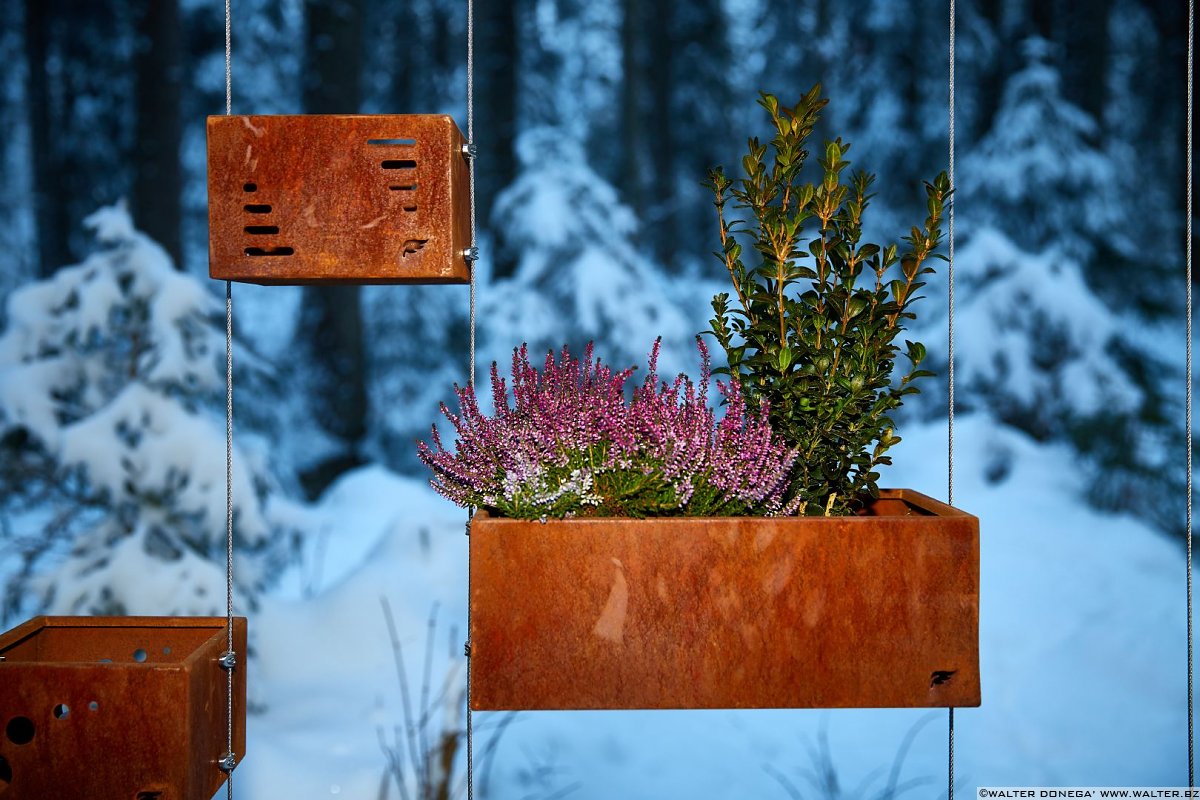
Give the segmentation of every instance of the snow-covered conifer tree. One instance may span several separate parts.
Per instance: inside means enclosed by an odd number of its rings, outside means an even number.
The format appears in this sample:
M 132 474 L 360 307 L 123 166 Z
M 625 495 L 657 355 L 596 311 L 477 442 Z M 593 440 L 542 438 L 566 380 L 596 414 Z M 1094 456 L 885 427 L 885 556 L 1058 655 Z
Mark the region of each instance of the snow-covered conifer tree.
M 8 298 L 6 327 L 0 336 L 0 573 L 5 578 L 4 617 L 46 610 L 55 613 L 209 614 L 223 610 L 225 533 L 224 358 L 223 308 L 202 283 L 176 270 L 164 250 L 135 228 L 123 205 L 102 208 L 85 220 L 101 247 L 81 263 L 14 291 Z M 233 457 L 234 524 L 239 598 L 250 602 L 286 558 L 297 509 L 278 496 L 261 455 L 240 447 Z
M 1163 443 L 1172 440 L 1171 403 L 1162 381 L 1174 373 L 1142 331 L 1149 324 L 1134 308 L 1113 308 L 1098 276 L 1100 262 L 1129 249 L 1128 196 L 1123 196 L 1113 160 L 1102 151 L 1097 121 L 1063 97 L 1050 43 L 1034 37 L 1024 42 L 1025 67 L 1010 78 L 991 129 L 962 161 L 956 203 L 959 215 L 957 266 L 959 298 L 957 314 L 963 332 L 957 339 L 957 375 L 960 401 L 967 407 L 986 407 L 995 417 L 1040 439 L 1071 443 L 1096 477 L 1091 499 L 1109 507 L 1144 511 L 1163 528 L 1174 527 L 1176 506 L 1160 498 L 1174 495 L 1172 471 L 1165 467 L 1179 455 Z M 934 362 L 946 352 L 945 315 L 935 304 L 919 325 Z M 1147 275 L 1129 275 L 1131 281 L 1150 279 Z
M 524 131 L 517 143 L 522 168 L 517 180 L 498 197 L 495 220 L 504 240 L 497 246 L 510 248 L 518 260 L 514 278 L 495 282 L 481 300 L 487 344 L 486 359 L 507 363 L 514 345 L 527 341 L 533 353 L 594 340 L 607 363 L 621 365 L 642 363 L 648 343 L 662 335 L 664 373 L 682 370 L 694 353 L 695 324 L 682 309 L 702 309 L 697 286 L 685 281 L 671 282 L 631 244 L 639 223 L 629 209 L 619 201 L 616 190 L 586 164 L 581 146 L 554 128 Z
M 960 205 L 975 223 L 987 223 L 1003 229 L 1026 250 L 1039 251 L 1052 246 L 1063 256 L 1085 263 L 1103 242 L 1124 249 L 1118 238 L 1127 235 L 1128 227 L 1121 223 L 1123 213 L 1114 167 L 1101 148 L 1098 122 L 1062 94 L 1060 73 L 1053 63 L 1053 44 L 1033 36 L 1023 43 L 1025 66 L 1009 79 L 991 128 L 962 161 L 958 187 Z

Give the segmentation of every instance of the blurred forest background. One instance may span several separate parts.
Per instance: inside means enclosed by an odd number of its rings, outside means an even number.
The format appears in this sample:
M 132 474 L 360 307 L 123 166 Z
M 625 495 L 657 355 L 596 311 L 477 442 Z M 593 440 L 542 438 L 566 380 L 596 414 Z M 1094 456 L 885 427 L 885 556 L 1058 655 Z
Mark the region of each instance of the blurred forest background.
M 639 364 L 656 334 L 665 336 L 669 368 L 694 362 L 693 334 L 707 327 L 707 300 L 721 283 L 711 200 L 700 182 L 713 164 L 736 171 L 747 136 L 766 132 L 756 94 L 765 89 L 788 103 L 819 81 L 831 99 L 822 133 L 853 142 L 850 161 L 879 175 L 871 230 L 893 241 L 924 215 L 921 182 L 947 166 L 947 4 L 941 0 L 610 0 L 479 0 L 476 19 L 481 361 L 500 359 L 522 340 L 541 348 L 595 339 L 608 361 Z M 212 428 L 173 447 L 221 447 L 223 286 L 208 282 L 204 120 L 224 110 L 223 7 L 213 0 L 23 0 L 0 9 L 0 123 L 0 298 L 0 371 L 0 527 L 10 539 L 6 614 L 46 605 L 93 610 L 124 608 L 108 588 L 70 602 L 21 590 L 99 524 L 80 510 L 122 509 L 122 531 L 136 530 L 152 507 L 163 520 L 146 551 L 169 560 L 185 549 L 203 558 L 222 554 L 223 505 L 189 498 L 202 469 L 193 461 L 153 465 L 113 456 L 139 449 L 130 427 L 151 430 L 149 404 L 108 429 L 116 478 L 57 438 L 105 411 L 131 380 Z M 1093 480 L 1087 502 L 1140 514 L 1165 533 L 1182 531 L 1183 123 L 1187 4 L 1162 0 L 960 0 L 957 73 L 960 401 L 1036 438 L 1070 447 Z M 280 512 L 270 497 L 313 500 L 345 470 L 373 461 L 417 475 L 414 439 L 425 434 L 452 382 L 466 378 L 467 294 L 463 287 L 238 288 L 234 289 L 238 354 L 238 426 L 259 517 L 239 513 L 242 542 L 288 541 L 305 527 L 299 514 Z M 233 0 L 233 113 L 451 113 L 465 130 L 466 4 L 458 0 Z M 195 369 L 184 378 L 155 376 L 142 357 L 170 337 L 148 311 L 172 283 L 160 274 L 143 295 L 131 289 L 149 257 L 128 255 L 144 245 L 115 208 L 85 224 L 94 211 L 123 202 L 136 225 L 204 297 L 190 295 L 190 324 L 216 340 L 189 355 Z M 127 270 L 105 298 L 106 335 L 82 319 L 71 334 L 29 321 L 34 307 L 59 320 L 81 297 L 59 269 L 103 257 Z M 85 361 L 103 350 L 126 354 L 128 369 L 77 367 L 68 381 L 30 382 L 30 364 L 71 351 Z M 945 362 L 944 283 L 933 281 L 917 332 Z M 945 378 L 908 411 L 929 418 L 944 414 Z M 1003 450 L 986 465 L 991 480 L 1005 479 Z M 123 536 L 104 526 L 98 551 Z

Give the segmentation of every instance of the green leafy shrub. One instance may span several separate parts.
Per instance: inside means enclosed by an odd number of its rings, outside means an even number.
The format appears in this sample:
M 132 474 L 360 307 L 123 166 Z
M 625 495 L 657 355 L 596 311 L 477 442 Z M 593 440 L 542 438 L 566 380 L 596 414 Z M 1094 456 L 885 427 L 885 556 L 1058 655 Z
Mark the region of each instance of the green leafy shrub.
M 742 164 L 745 177 L 733 182 L 720 167 L 711 171 L 707 184 L 715 196 L 721 246 L 717 254 L 728 270 L 735 293 L 714 296 L 711 332 L 725 351 L 729 367 L 716 370 L 734 377 L 750 399 L 767 405 L 772 429 L 798 450 L 790 490 L 806 514 L 848 514 L 878 495 L 878 467 L 891 463 L 886 451 L 898 441 L 891 416 L 905 395 L 919 391 L 913 382 L 932 373 L 919 368 L 926 352 L 920 343 L 905 340 L 903 354 L 909 364 L 897 381 L 892 374 L 901 348 L 894 342 L 914 315 L 911 309 L 941 238 L 941 220 L 951 191 L 945 172 L 926 185 L 928 217 L 903 238 L 906 248 L 862 242 L 863 220 L 875 176 L 859 171 L 844 180 L 850 146 L 839 138 L 826 142 L 816 182 L 801 180 L 808 154 L 805 146 L 826 103 L 817 85 L 791 109 L 767 93 L 759 98 L 776 132 L 768 146 L 752 138 Z M 747 213 L 748 220 L 731 218 L 727 210 L 732 199 L 734 214 Z

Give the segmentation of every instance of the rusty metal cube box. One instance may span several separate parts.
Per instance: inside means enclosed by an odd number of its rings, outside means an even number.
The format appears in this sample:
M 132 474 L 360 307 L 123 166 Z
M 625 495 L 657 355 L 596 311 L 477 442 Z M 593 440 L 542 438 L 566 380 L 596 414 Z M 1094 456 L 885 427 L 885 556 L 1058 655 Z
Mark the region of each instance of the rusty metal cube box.
M 961 707 L 980 705 L 978 637 L 979 519 L 910 490 L 886 490 L 865 515 L 856 517 L 588 519 L 527 521 L 476 514 L 470 527 L 471 699 L 476 710 L 523 709 Z
M 263 284 L 368 283 L 467 283 L 471 268 L 465 255 L 470 242 L 470 181 L 462 134 L 451 117 L 444 115 L 284 115 L 276 116 L 212 116 L 208 118 L 208 175 L 211 278 Z
M 217 762 L 226 751 L 227 674 L 217 661 L 227 647 L 225 618 L 131 617 L 37 617 L 0 636 L 0 792 L 4 800 L 209 800 L 226 779 Z M 234 671 L 234 752 L 239 762 L 245 753 L 246 619 L 235 617 L 234 644 L 241 663 Z

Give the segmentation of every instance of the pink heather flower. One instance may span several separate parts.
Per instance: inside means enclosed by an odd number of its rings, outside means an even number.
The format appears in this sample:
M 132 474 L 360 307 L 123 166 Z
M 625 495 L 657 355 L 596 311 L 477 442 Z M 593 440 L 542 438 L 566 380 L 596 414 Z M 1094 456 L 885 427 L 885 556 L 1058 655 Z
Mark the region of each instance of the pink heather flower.
M 460 409 L 457 415 L 444 406 L 440 409 L 457 434 L 454 453 L 445 448 L 435 425 L 430 443 L 418 443 L 419 458 L 433 471 L 432 485 L 441 495 L 462 506 L 484 506 L 507 515 L 518 517 L 795 514 L 795 503 L 785 506 L 789 472 L 796 456 L 770 431 L 766 408 L 749 410 L 737 382 L 716 384 L 727 409 L 719 422 L 707 402 L 711 368 L 708 350 L 697 337 L 701 358 L 701 380 L 697 386 L 682 374 L 667 383 L 656 372 L 662 340 L 656 340 L 648 357 L 648 373 L 627 399 L 625 387 L 635 370 L 615 371 L 595 357 L 590 343 L 581 362 L 564 347 L 558 355 L 548 352 L 540 372 L 531 365 L 526 345 L 513 349 L 509 383 L 492 364 L 492 416 L 481 413 L 473 390 L 455 387 Z

